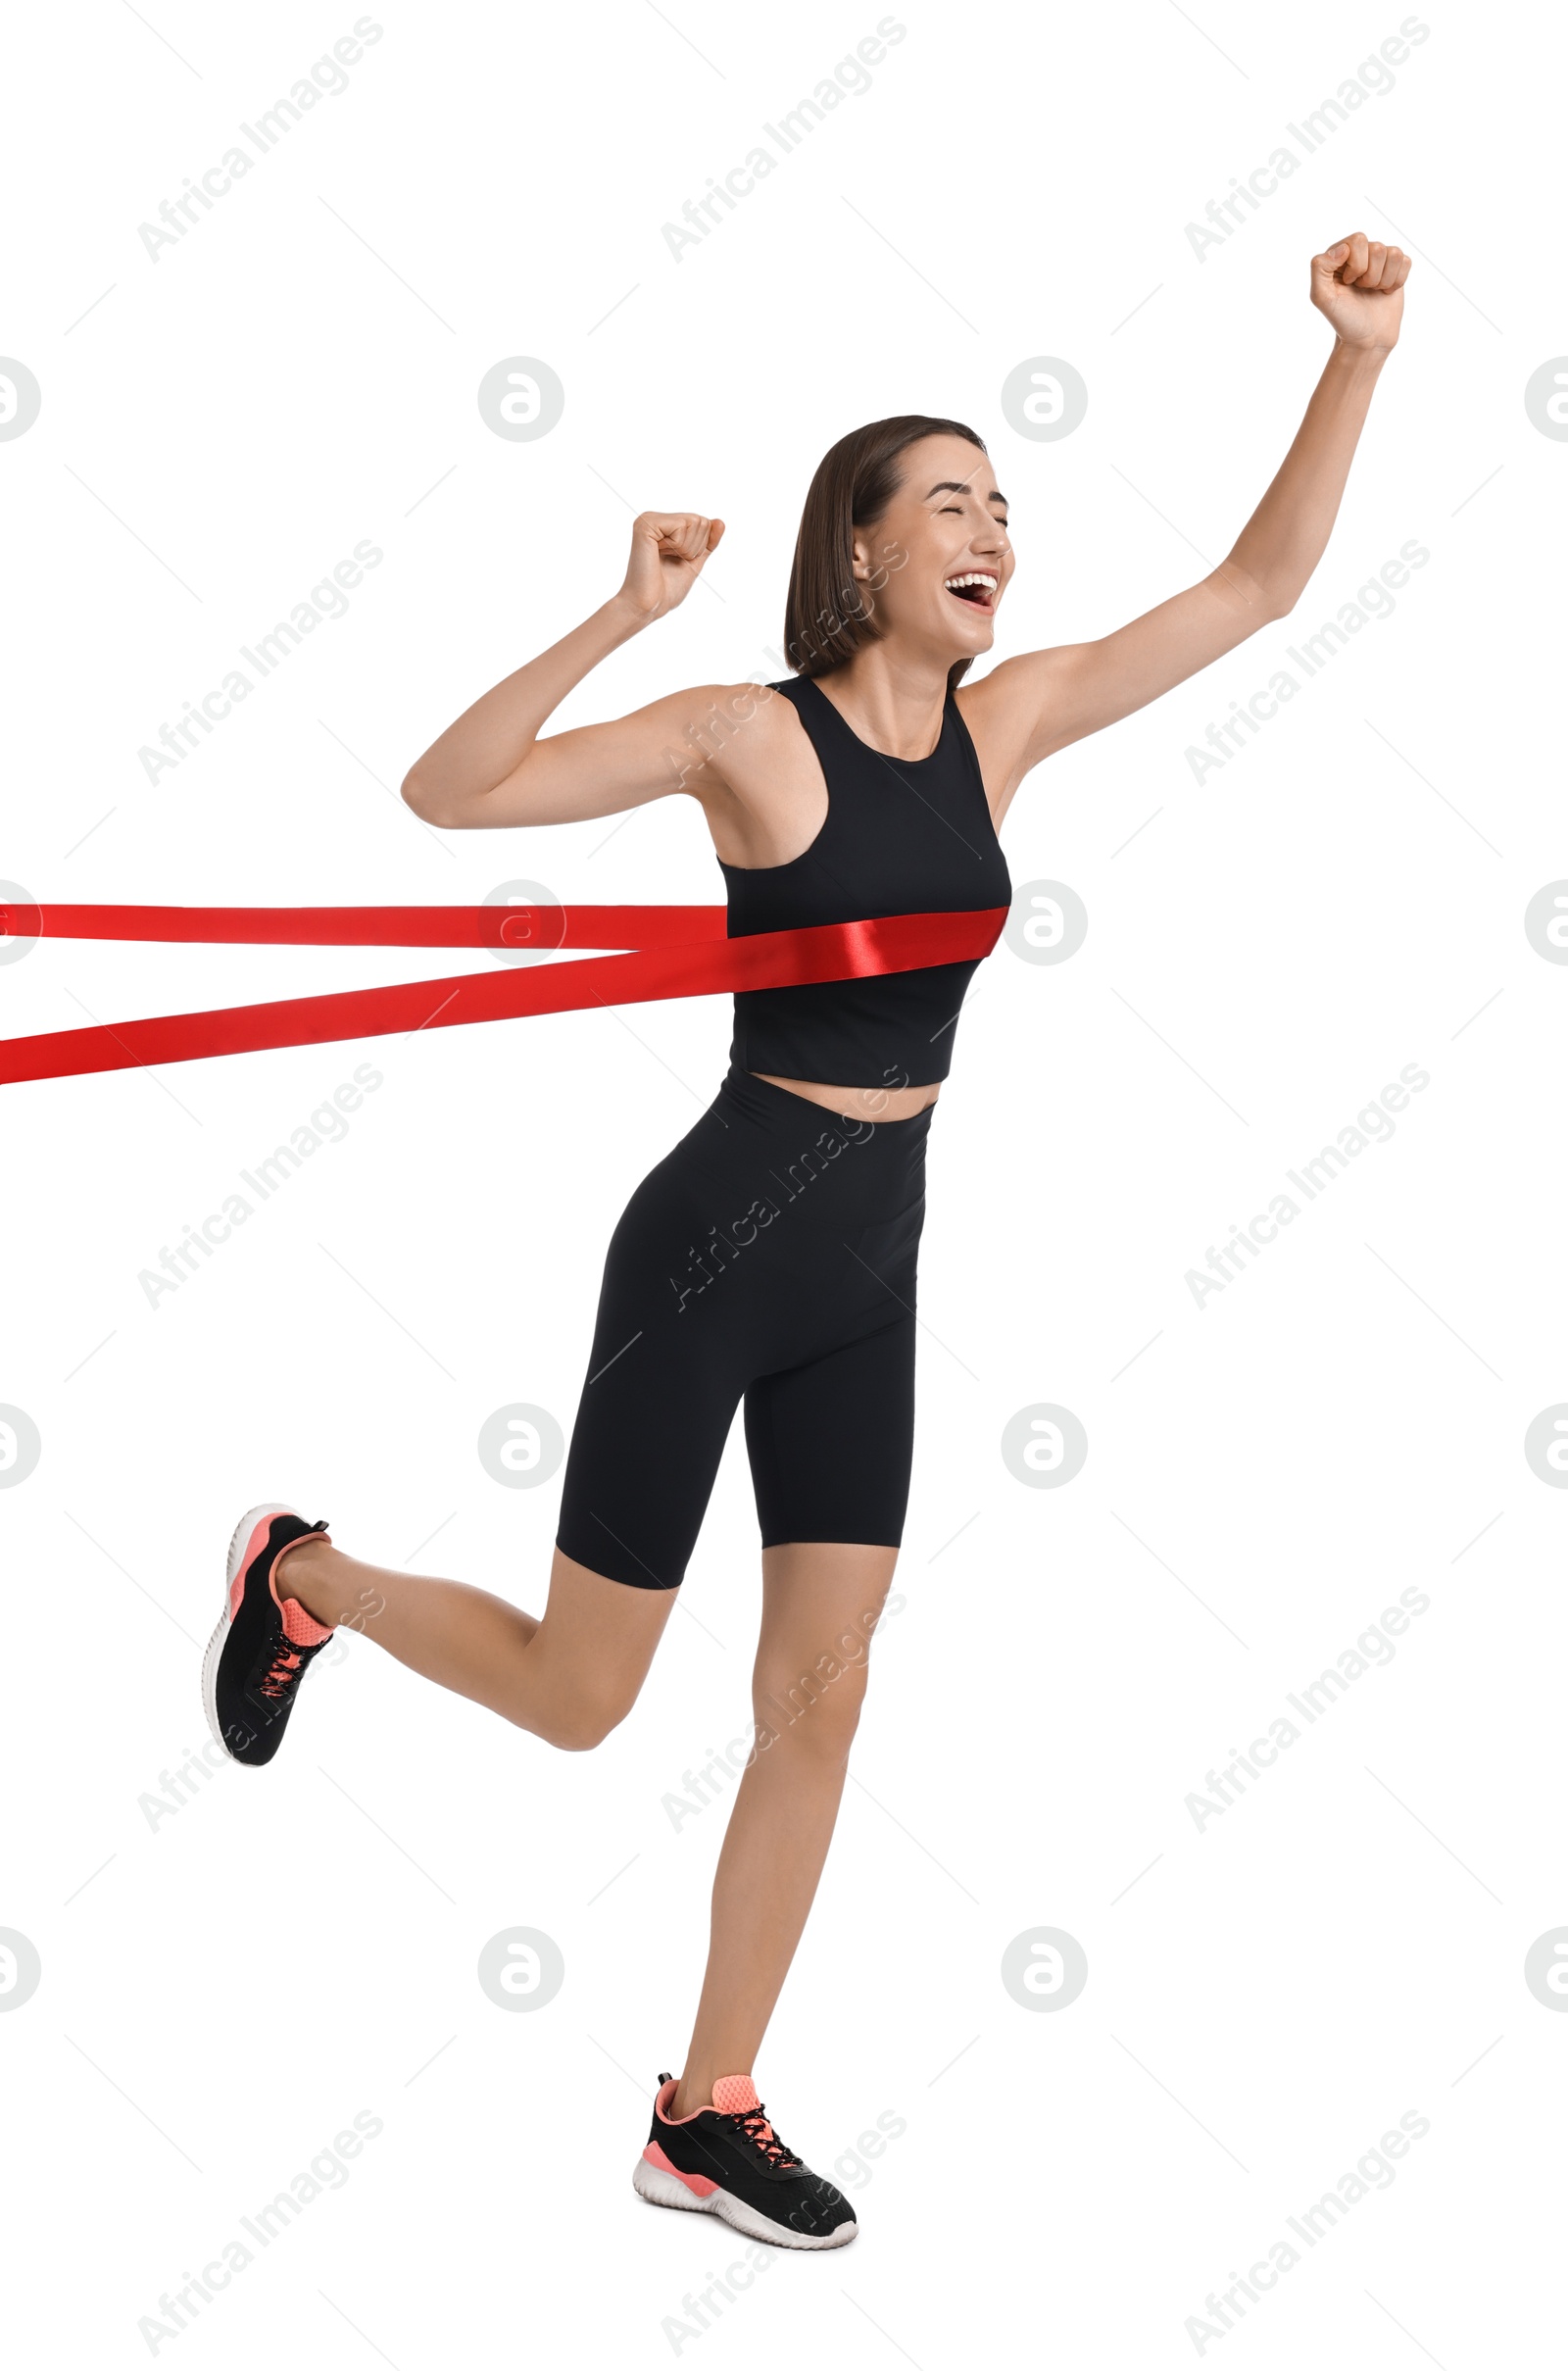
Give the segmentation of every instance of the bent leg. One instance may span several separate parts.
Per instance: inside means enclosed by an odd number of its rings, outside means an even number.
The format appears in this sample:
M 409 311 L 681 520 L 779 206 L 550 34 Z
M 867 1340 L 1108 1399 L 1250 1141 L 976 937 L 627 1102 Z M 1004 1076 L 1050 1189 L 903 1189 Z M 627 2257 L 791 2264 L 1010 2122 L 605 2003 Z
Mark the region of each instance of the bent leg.
M 679 2116 L 710 2102 L 716 2076 L 751 2071 L 816 1891 L 837 1816 L 848 1759 L 864 1694 L 870 1635 L 880 1615 L 897 1558 L 897 1548 L 840 1543 L 798 1543 L 771 1547 L 763 1553 L 763 1613 L 754 1679 L 757 1743 L 737 1790 L 713 1887 L 710 1952 L 697 2018 L 672 2114 Z
M 590 1359 L 568 1451 L 547 1607 L 541 1620 L 475 1587 L 361 1564 L 320 1539 L 298 1542 L 279 1560 L 277 1586 L 319 1621 L 359 1628 L 411 1667 L 561 1747 L 590 1747 L 624 1717 L 640 1689 L 669 1614 L 704 1514 L 745 1378 L 749 1302 L 733 1288 L 710 1297 L 670 1285 L 710 1224 L 710 1191 L 695 1158 L 706 1148 L 717 1159 L 727 1129 L 712 1111 L 638 1186 L 612 1234 L 607 1255 Z
M 555 1551 L 545 1613 L 541 1619 L 472 1585 L 366 1565 L 318 1536 L 285 1549 L 275 1569 L 279 1595 L 294 1597 L 315 1619 L 360 1631 L 415 1670 L 559 1747 L 576 1751 L 598 1744 L 625 1715 L 638 1696 L 678 1592 L 629 1588 Z

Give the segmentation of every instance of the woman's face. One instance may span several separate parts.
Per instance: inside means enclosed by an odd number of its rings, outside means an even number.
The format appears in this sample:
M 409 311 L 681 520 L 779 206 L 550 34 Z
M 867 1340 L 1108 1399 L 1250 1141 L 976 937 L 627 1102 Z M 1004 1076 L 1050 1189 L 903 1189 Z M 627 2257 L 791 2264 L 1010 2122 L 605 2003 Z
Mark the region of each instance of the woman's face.
M 911 658 L 925 657 L 944 671 L 957 659 L 978 657 L 993 648 L 995 611 L 1013 570 L 1014 557 L 1006 530 L 1007 505 L 996 485 L 989 458 L 964 438 L 935 434 L 911 444 L 898 457 L 903 479 L 882 519 L 854 537 L 856 579 L 867 591 L 884 638 L 895 637 Z

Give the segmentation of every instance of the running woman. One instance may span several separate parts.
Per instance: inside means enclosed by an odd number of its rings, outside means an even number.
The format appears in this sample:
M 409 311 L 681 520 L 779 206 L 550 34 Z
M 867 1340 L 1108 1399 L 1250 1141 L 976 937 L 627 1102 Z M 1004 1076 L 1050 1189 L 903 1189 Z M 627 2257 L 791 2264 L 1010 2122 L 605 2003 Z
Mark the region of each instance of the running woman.
M 338 1624 L 352 1623 L 409 1666 L 566 1751 L 592 1749 L 628 1713 L 670 1615 L 740 1403 L 761 1534 L 762 1608 L 755 1673 L 756 1733 L 715 1872 L 708 1967 L 682 2073 L 661 2076 L 634 2187 L 656 2204 L 715 2213 L 751 2237 L 797 2248 L 833 2248 L 857 2236 L 851 2204 L 787 2147 L 758 2099 L 752 2070 L 824 1865 L 866 1682 L 868 1653 L 901 1545 L 911 1464 L 916 1284 L 927 1137 L 974 960 L 851 980 L 737 993 L 730 1066 L 710 1109 L 635 1191 L 612 1235 L 567 1466 L 546 1608 L 540 1618 L 473 1586 L 362 1563 L 290 1506 L 264 1503 L 239 1521 L 204 1682 L 213 1731 L 237 1762 L 261 1767 L 275 1754 L 305 1673 Z M 725 531 L 719 519 L 657 512 L 637 518 L 624 584 L 601 609 L 468 708 L 412 767 L 403 797 L 430 824 L 457 831 L 596 819 L 680 792 L 701 805 L 725 881 L 729 937 L 910 913 L 1001 914 L 1011 892 L 997 832 L 1024 776 L 1055 752 L 1142 708 L 1291 612 L 1325 550 L 1380 368 L 1398 335 L 1409 259 L 1358 231 L 1311 260 L 1310 295 L 1336 336 L 1286 460 L 1225 560 L 1200 581 L 1102 639 L 1009 657 L 969 686 L 1016 567 L 1004 501 L 978 434 L 954 420 L 902 416 L 858 428 L 827 452 L 805 501 L 786 610 L 787 681 L 680 690 L 617 720 L 540 736 L 557 705 L 611 652 L 682 603 Z

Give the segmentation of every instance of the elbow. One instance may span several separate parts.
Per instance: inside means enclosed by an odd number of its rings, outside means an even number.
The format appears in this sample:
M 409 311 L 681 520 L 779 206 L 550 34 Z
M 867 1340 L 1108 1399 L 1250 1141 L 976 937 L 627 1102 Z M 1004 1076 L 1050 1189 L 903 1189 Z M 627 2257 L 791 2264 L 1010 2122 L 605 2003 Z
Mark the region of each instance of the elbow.
M 1273 623 L 1284 619 L 1294 611 L 1304 588 L 1306 578 L 1290 575 L 1276 576 L 1271 579 L 1252 579 L 1264 622 Z
M 453 828 L 454 818 L 447 805 L 416 765 L 406 775 L 401 785 L 401 796 L 405 804 L 421 821 L 439 828 Z
M 1250 635 L 1289 615 L 1299 595 L 1302 585 L 1267 579 L 1230 556 L 1213 572 L 1211 580 L 1234 617 L 1239 613 L 1244 619 L 1243 635 Z

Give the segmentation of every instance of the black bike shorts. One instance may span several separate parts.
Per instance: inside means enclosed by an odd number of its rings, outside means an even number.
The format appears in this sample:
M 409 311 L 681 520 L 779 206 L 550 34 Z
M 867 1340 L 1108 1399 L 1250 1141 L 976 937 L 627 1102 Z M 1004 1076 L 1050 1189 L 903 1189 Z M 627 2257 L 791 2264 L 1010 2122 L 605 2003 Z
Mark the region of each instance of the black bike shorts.
M 732 1065 L 710 1109 L 635 1191 L 609 1244 L 590 1360 L 567 1457 L 557 1545 L 579 1564 L 630 1586 L 660 1590 L 679 1586 L 699 1532 L 738 1402 L 745 1401 L 745 1432 L 763 1547 L 802 1541 L 901 1545 L 912 1462 L 916 1275 L 930 1110 L 895 1122 L 845 1117 Z

